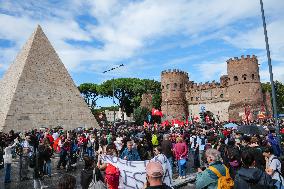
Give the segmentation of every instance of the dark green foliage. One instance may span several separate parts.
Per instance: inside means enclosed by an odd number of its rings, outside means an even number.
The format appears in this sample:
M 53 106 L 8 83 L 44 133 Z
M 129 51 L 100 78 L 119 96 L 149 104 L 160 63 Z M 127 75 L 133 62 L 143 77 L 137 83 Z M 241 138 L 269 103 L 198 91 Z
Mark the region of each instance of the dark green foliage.
M 152 106 L 156 109 L 160 109 L 161 107 L 162 100 L 161 93 L 155 93 L 154 95 L 153 93 L 152 100 Z
M 139 107 L 135 109 L 134 108 L 134 112 L 133 115 L 135 120 L 138 125 L 143 125 L 144 121 L 147 120 L 147 116 L 150 111 L 147 108 L 143 107 Z
M 283 114 L 284 112 L 284 86 L 281 82 L 277 81 L 274 82 L 275 86 L 276 98 L 277 106 L 277 110 L 278 114 Z M 272 97 L 272 92 L 270 83 L 263 83 L 261 84 L 262 88 L 263 93 L 264 92 L 269 91 Z
M 92 111 L 96 106 L 96 101 L 99 97 L 99 86 L 97 84 L 89 83 L 84 83 L 79 86 L 78 87 L 79 90 L 81 94 L 84 98 L 85 101 L 91 109 Z
M 147 79 L 129 78 L 120 78 L 108 80 L 99 85 L 90 83 L 81 84 L 78 88 L 82 95 L 94 114 L 99 111 L 95 110 L 96 104 L 96 100 L 100 97 L 105 97 L 112 98 L 113 94 L 118 101 L 118 105 L 122 110 L 122 111 L 127 113 L 128 115 L 133 112 L 134 109 L 139 107 L 142 99 L 142 94 L 149 93 L 153 94 L 153 99 L 152 103 L 155 108 L 160 108 L 161 100 L 161 86 L 160 82 L 152 80 Z M 114 93 L 112 92 L 114 88 Z

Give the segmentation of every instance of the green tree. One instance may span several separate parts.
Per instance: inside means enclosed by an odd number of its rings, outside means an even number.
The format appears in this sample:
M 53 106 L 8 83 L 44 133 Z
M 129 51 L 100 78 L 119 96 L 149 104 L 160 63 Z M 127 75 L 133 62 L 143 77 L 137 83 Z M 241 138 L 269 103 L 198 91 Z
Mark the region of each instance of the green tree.
M 135 109 L 134 108 L 134 112 L 133 114 L 135 122 L 139 125 L 143 125 L 144 122 L 147 118 L 147 114 L 148 116 L 149 110 L 147 108 L 143 107 L 139 107 Z
M 84 83 L 80 85 L 79 84 L 78 88 L 85 101 L 91 109 L 92 110 L 94 110 L 96 106 L 96 102 L 99 97 L 100 97 L 99 90 L 99 85 L 91 83 Z
M 162 100 L 161 95 L 161 93 L 156 93 L 152 95 L 152 107 L 154 107 L 156 109 L 160 109 L 161 107 Z
M 112 98 L 113 94 L 113 87 L 114 89 L 114 97 L 118 100 L 119 104 L 118 104 L 122 111 L 127 113 L 128 114 L 132 113 L 135 108 L 139 107 L 142 99 L 142 94 L 149 92 L 152 93 L 158 93 L 161 91 L 160 86 L 160 82 L 152 80 L 145 79 L 131 78 L 117 78 L 119 79 L 108 80 L 104 82 L 100 85 L 100 94 L 105 97 L 109 97 Z
M 283 83 L 279 82 L 280 81 L 276 81 L 274 82 L 275 86 L 276 100 L 277 106 L 277 110 L 278 114 L 281 113 L 283 114 L 284 112 L 284 87 Z M 262 91 L 265 92 L 269 91 L 272 98 L 272 92 L 270 83 L 262 83 L 261 85 L 262 87 Z
M 126 113 L 132 112 L 130 111 L 134 109 L 131 108 L 131 101 L 134 96 L 135 96 L 134 89 L 135 85 L 139 79 L 133 78 L 120 78 L 118 79 L 108 80 L 104 82 L 100 85 L 100 91 L 102 96 L 112 98 L 113 95 L 118 100 L 119 104 L 118 104 L 122 111 L 125 112 L 126 109 L 127 111 Z M 114 91 L 113 93 L 113 89 L 114 87 Z

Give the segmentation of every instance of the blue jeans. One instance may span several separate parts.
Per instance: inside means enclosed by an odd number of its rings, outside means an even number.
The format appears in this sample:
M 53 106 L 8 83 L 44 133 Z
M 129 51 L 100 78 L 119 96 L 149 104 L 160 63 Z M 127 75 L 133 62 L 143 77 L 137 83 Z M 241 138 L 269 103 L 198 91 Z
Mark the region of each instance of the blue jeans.
M 11 180 L 10 176 L 11 174 L 11 165 L 12 164 L 8 163 L 6 164 L 5 165 L 5 182 L 10 182 Z
M 180 164 L 180 160 L 178 160 L 178 166 L 179 176 L 186 176 L 186 163 L 183 165 Z
M 277 189 L 284 189 L 284 186 L 280 183 L 282 182 L 278 181 L 273 185 L 276 186 Z
M 49 176 L 51 176 L 51 160 L 47 160 L 49 161 L 46 161 L 45 167 L 46 166 L 45 168 L 46 172 L 48 175 Z
M 92 147 L 88 147 L 87 150 L 88 155 L 89 157 L 93 157 L 93 148 Z
M 170 164 L 172 172 L 173 172 L 173 157 L 168 157 L 170 158 L 167 158 Z

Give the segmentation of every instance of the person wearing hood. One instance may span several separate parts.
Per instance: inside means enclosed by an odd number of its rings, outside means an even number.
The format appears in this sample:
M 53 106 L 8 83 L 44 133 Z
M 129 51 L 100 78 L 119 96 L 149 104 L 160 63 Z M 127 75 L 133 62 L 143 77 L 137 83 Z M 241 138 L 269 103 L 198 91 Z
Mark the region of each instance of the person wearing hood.
M 273 154 L 278 157 L 280 157 L 280 156 L 282 153 L 279 140 L 278 139 L 275 133 L 276 132 L 272 132 L 272 133 L 268 135 L 268 142 L 270 146 L 271 146 L 273 150 Z
M 266 173 L 258 168 L 255 167 L 255 156 L 252 150 L 248 150 L 242 153 L 242 160 L 243 166 L 238 172 L 235 178 L 234 183 L 234 189 L 251 189 L 255 188 L 260 189 L 271 189 L 275 188 L 275 182 L 276 181 L 272 180 L 271 176 Z

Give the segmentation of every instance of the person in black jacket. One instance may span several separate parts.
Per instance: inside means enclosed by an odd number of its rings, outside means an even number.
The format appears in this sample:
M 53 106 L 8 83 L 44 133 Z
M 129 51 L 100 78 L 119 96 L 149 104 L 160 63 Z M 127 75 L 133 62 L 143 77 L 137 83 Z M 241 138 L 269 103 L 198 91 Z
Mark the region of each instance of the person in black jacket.
M 81 172 L 81 176 L 80 183 L 82 187 L 82 189 L 88 189 L 89 186 L 93 178 L 94 162 L 94 160 L 87 156 L 86 156 L 82 159 L 84 159 L 85 165 L 84 169 Z
M 243 166 L 238 172 L 235 178 L 234 183 L 234 189 L 272 189 L 277 188 L 274 186 L 275 182 L 276 181 L 272 180 L 271 176 L 267 174 L 263 171 L 255 167 L 255 157 L 252 150 L 248 150 L 242 153 L 242 160 Z
M 167 158 L 169 161 L 172 169 L 173 171 L 173 150 L 172 152 L 173 147 L 172 143 L 169 139 L 169 135 L 167 134 L 165 134 L 164 137 L 164 139 L 161 144 L 162 152 Z
M 256 137 L 252 137 L 250 141 L 250 145 L 249 145 L 251 149 L 252 150 L 255 157 L 255 164 L 256 162 L 255 166 L 263 171 L 265 170 L 266 162 L 264 156 L 262 154 L 262 150 L 260 146 L 259 145 L 259 139 Z

